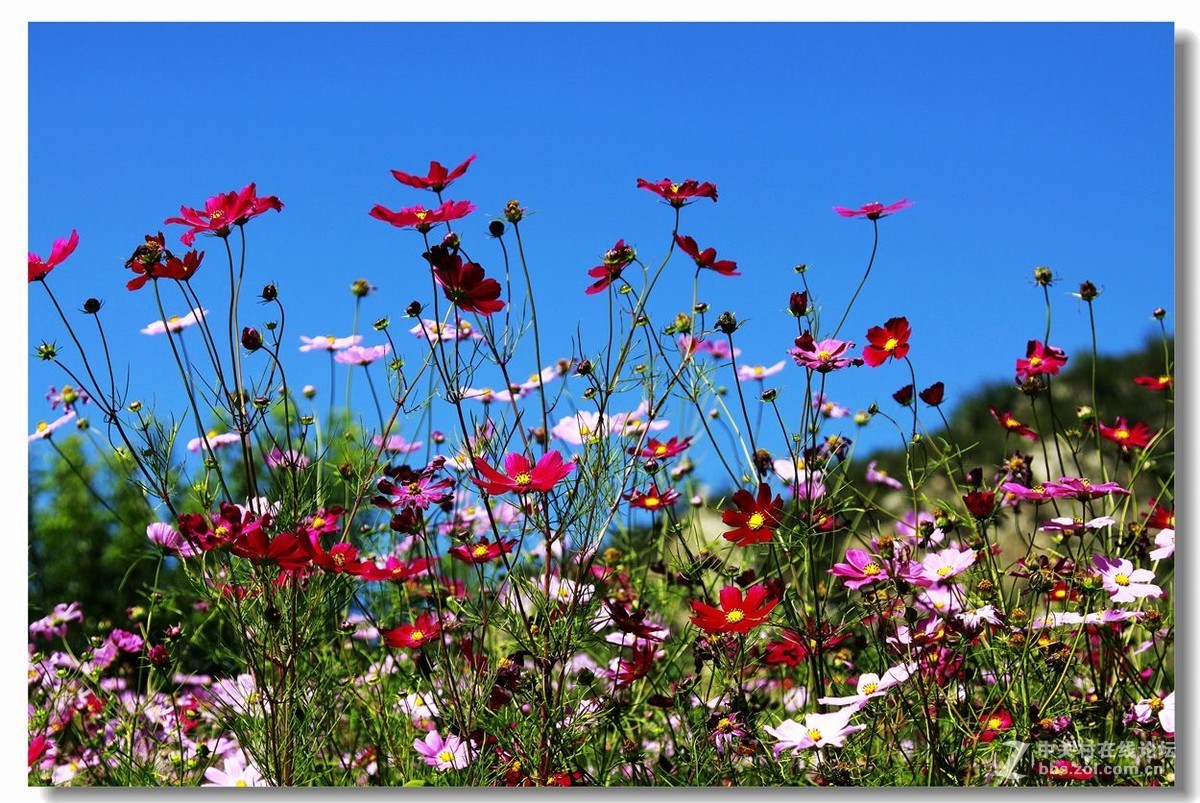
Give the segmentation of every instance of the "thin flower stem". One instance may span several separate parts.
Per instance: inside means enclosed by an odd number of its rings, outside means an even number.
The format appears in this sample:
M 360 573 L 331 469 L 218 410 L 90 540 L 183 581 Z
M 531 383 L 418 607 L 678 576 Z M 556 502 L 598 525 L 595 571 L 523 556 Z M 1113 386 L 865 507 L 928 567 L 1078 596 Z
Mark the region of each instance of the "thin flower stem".
M 848 316 L 871 271 L 876 256 L 879 239 L 878 223 L 877 219 L 872 219 L 873 231 L 873 244 L 871 253 L 867 268 L 841 318 L 831 337 L 835 339 L 840 331 Z

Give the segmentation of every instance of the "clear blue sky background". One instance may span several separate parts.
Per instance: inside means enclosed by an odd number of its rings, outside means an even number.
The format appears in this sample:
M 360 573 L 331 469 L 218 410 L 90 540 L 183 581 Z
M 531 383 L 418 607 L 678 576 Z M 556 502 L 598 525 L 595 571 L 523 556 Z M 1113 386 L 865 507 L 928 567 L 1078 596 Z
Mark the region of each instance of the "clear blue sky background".
M 919 386 L 942 379 L 952 400 L 984 381 L 1008 379 L 1027 339 L 1043 336 L 1044 310 L 1031 268 L 1048 264 L 1063 280 L 1052 288 L 1055 344 L 1080 355 L 1090 348 L 1086 309 L 1069 295 L 1086 278 L 1106 289 L 1096 308 L 1104 352 L 1129 351 L 1158 331 L 1150 310 L 1173 305 L 1173 31 L 1170 25 L 681 24 L 236 24 L 35 24 L 30 26 L 30 249 L 44 256 L 53 240 L 79 229 L 80 249 L 50 279 L 68 308 L 101 296 L 113 351 L 131 359 L 134 396 L 180 407 L 181 396 L 166 341 L 137 333 L 157 316 L 151 292 L 127 293 L 123 262 L 145 233 L 163 229 L 175 243 L 183 228 L 161 226 L 180 207 L 252 181 L 287 207 L 249 225 L 249 287 L 275 280 L 287 305 L 289 336 L 349 333 L 352 311 L 349 283 L 364 276 L 380 289 L 363 304 L 366 321 L 390 314 L 398 327 L 406 303 L 429 294 L 418 237 L 367 217 L 374 202 L 396 209 L 433 198 L 395 183 L 389 168 L 422 174 L 430 158 L 451 165 L 476 152 L 479 160 L 447 196 L 480 206 L 462 227 L 473 257 L 498 273 L 500 256 L 483 232 L 510 197 L 536 212 L 522 228 L 540 299 L 544 333 L 582 332 L 599 347 L 605 301 L 584 295 L 586 271 L 621 236 L 649 259 L 662 257 L 672 214 L 634 180 L 692 177 L 717 183 L 721 198 L 685 208 L 683 230 L 741 265 L 741 278 L 705 275 L 700 297 L 751 322 L 738 336 L 747 362 L 769 364 L 783 358 L 796 326 L 783 312 L 800 262 L 828 315 L 840 312 L 861 275 L 870 247 L 870 223 L 836 217 L 830 207 L 911 198 L 915 208 L 883 221 L 877 266 L 844 331 L 862 345 L 866 328 L 898 314 L 910 318 Z M 876 400 L 894 410 L 889 394 L 909 380 L 903 365 L 837 373 L 829 395 L 857 410 Z M 219 240 L 199 239 L 209 258 L 197 283 L 215 314 L 224 271 Z M 30 295 L 30 340 L 67 339 L 42 291 Z M 29 425 L 50 415 L 42 394 L 63 376 L 30 359 Z M 288 376 L 294 384 L 329 382 L 325 355 L 291 353 Z M 690 304 L 690 269 L 678 261 L 678 295 L 655 308 L 663 315 Z M 791 363 L 775 382 L 796 405 L 804 373 Z M 881 423 L 862 432 L 862 447 L 895 444 L 896 432 Z M 262 322 L 259 306 L 245 304 L 244 322 Z M 422 345 L 404 334 L 413 361 Z

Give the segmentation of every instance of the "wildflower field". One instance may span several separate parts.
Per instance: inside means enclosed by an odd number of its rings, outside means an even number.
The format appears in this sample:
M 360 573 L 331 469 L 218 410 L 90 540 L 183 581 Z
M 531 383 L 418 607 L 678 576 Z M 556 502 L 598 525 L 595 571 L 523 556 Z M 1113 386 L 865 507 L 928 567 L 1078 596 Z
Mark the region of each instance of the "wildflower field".
M 392 171 L 395 192 L 369 216 L 396 229 L 395 255 L 417 300 L 372 321 L 362 313 L 371 283 L 328 287 L 331 334 L 294 331 L 287 317 L 288 286 L 257 271 L 253 239 L 262 227 L 288 227 L 288 203 L 251 183 L 148 222 L 122 268 L 151 319 L 142 332 L 170 358 L 157 383 L 182 389 L 180 409 L 158 407 L 125 381 L 128 355 L 110 350 L 105 304 L 88 296 L 88 269 L 121 271 L 88 251 L 86 230 L 30 247 L 28 276 L 36 358 L 62 370 L 28 446 L 43 479 L 30 504 L 53 492 L 59 514 L 30 515 L 30 587 L 64 589 L 62 599 L 31 593 L 28 694 L 30 785 L 178 786 L 1017 786 L 1172 785 L 1174 780 L 1174 370 L 1167 309 L 1131 311 L 1154 321 L 1162 340 L 1132 362 L 1107 362 L 1093 312 L 1121 290 L 1029 265 L 1029 293 L 1011 303 L 1045 307 L 1045 326 L 1029 332 L 998 392 L 978 398 L 974 418 L 949 414 L 957 400 L 922 354 L 915 332 L 957 337 L 895 297 L 893 317 L 866 321 L 856 307 L 889 264 L 888 234 L 924 209 L 908 199 L 828 210 L 860 279 L 851 297 L 825 300 L 818 275 L 801 266 L 754 310 L 726 310 L 718 299 L 743 268 L 690 219 L 698 204 L 720 211 L 717 185 L 692 178 L 624 178 L 629 205 L 656 222 L 655 242 L 595 242 L 596 265 L 578 265 L 575 299 L 539 294 L 540 266 L 525 257 L 539 225 L 518 200 L 488 211 L 469 202 L 471 177 L 489 166 L 473 157 L 417 172 Z M 751 364 L 738 345 L 746 331 L 767 316 L 791 316 L 795 332 L 765 364 Z M 879 379 L 879 402 L 855 411 L 837 402 L 841 378 L 898 368 L 906 385 Z M 538 309 L 567 303 L 608 333 L 594 342 L 546 327 Z M 857 454 L 857 433 L 867 427 L 891 431 L 892 450 Z M 1087 326 L 1092 350 L 1067 354 L 1058 328 Z M 1063 324 L 1051 316 L 1069 290 L 1083 314 Z M 88 515 L 108 540 L 81 541 Z

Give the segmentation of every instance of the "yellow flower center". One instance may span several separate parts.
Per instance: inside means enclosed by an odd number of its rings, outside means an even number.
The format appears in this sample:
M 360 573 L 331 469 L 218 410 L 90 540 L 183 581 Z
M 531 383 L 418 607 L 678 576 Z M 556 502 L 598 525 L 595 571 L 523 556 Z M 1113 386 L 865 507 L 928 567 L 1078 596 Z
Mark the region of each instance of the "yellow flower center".
M 998 729 L 1003 725 L 1003 721 L 999 716 L 993 716 L 989 718 L 987 723 L 988 727 L 993 730 Z
M 818 358 L 822 360 L 827 360 L 832 357 L 832 353 L 827 350 L 820 350 L 817 354 Z
M 427 217 L 429 213 L 427 210 L 422 209 L 415 212 L 415 216 L 418 220 L 423 221 Z
M 899 344 L 898 339 L 893 337 L 887 340 L 884 345 L 884 350 L 889 352 L 894 351 Z
M 871 694 L 878 690 L 878 684 L 874 683 L 868 683 L 863 685 L 862 694 Z
M 225 211 L 218 209 L 212 212 L 210 216 L 210 220 L 214 221 L 222 219 L 225 215 Z
M 215 533 L 217 536 L 224 537 L 229 535 L 230 531 L 228 527 L 224 525 L 220 525 L 215 529 Z
M 521 472 L 514 478 L 514 482 L 518 485 L 525 486 L 532 484 L 532 477 L 530 473 L 526 472 Z
M 1160 375 L 1158 379 L 1161 384 L 1168 384 L 1172 378 L 1168 375 L 1164 374 L 1165 375 Z
M 760 513 L 756 512 L 750 516 L 747 522 L 747 528 L 751 530 L 759 530 L 765 525 L 765 517 Z
M 339 552 L 334 554 L 331 556 L 334 564 L 339 567 L 344 565 L 346 560 L 345 555 Z
M 322 517 L 318 516 L 312 520 L 311 526 L 318 529 L 324 527 L 327 521 Z
M 454 757 L 452 752 L 447 750 L 443 750 L 437 754 L 437 758 L 444 763 L 448 763 L 452 762 Z
M 239 779 L 233 784 L 237 787 L 248 787 L 248 783 L 243 779 Z
M 475 547 L 472 553 L 474 557 L 480 558 L 486 556 L 489 550 L 487 546 L 482 544 Z
M 674 193 L 678 192 L 680 188 L 680 184 L 671 184 L 670 186 L 670 190 L 673 194 Z
M 943 566 L 938 568 L 936 573 L 941 577 L 945 577 L 952 572 L 952 567 L 948 566 Z
M 50 426 L 44 421 L 39 421 L 35 428 L 38 433 L 43 432 L 47 430 Z
M 1034 356 L 1029 359 L 1029 363 L 1031 367 L 1038 367 L 1043 361 L 1039 356 Z
M 1148 700 L 1148 705 L 1151 710 L 1155 712 L 1162 710 L 1164 704 L 1162 698 L 1155 697 Z
M 668 450 L 666 446 L 660 443 L 659 445 L 655 447 L 654 452 L 656 456 L 661 456 L 666 454 Z
M 822 733 L 819 728 L 809 728 L 806 733 L 807 733 L 808 737 L 814 741 L 820 741 L 822 738 Z
M 1114 578 L 1114 582 L 1118 585 L 1123 587 L 1130 585 L 1130 580 L 1129 576 L 1123 573 L 1118 573 Z
M 172 325 L 178 323 L 181 317 L 173 315 L 168 318 L 168 324 Z
M 643 499 L 643 505 L 648 508 L 654 508 L 658 507 L 661 503 L 660 499 L 656 497 L 647 497 Z
M 881 566 L 876 562 L 872 561 L 864 566 L 862 569 L 862 574 L 869 576 L 875 576 L 880 574 L 882 570 Z
M 1129 430 L 1124 428 L 1116 430 L 1113 436 L 1120 440 L 1124 440 L 1130 438 L 1131 434 Z
M 753 372 L 756 377 L 762 377 L 765 371 L 765 366 L 753 366 Z
M 331 335 L 327 335 L 325 338 L 330 345 L 334 344 L 336 340 L 335 336 Z
M 743 611 L 739 609 L 735 609 L 726 613 L 726 621 L 730 623 L 735 623 L 739 622 L 745 618 L 745 615 Z
M 424 640 L 426 636 L 423 631 L 419 630 L 413 630 L 410 635 L 410 640 L 414 642 L 419 642 Z

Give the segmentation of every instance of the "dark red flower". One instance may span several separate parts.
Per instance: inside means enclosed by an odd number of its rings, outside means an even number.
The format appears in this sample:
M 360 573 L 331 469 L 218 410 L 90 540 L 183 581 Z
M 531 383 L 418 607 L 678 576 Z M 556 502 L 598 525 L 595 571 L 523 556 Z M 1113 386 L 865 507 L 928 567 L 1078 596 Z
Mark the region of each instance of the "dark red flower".
M 1031 340 L 1027 343 L 1026 358 L 1016 360 L 1016 373 L 1018 381 L 1044 374 L 1057 375 L 1068 359 L 1064 351 L 1059 348 L 1045 345 L 1039 341 Z
M 350 544 L 345 542 L 336 543 L 326 552 L 317 540 L 310 543 L 310 553 L 313 564 L 329 572 L 337 574 L 341 573 L 359 575 L 370 571 L 375 568 L 373 564 L 359 559 L 359 554 L 357 548 Z
M 561 454 L 555 450 L 550 450 L 534 465 L 522 454 L 514 452 L 506 455 L 504 459 L 505 474 L 500 473 L 481 458 L 473 458 L 473 465 L 481 478 L 471 478 L 486 494 L 498 495 L 511 491 L 520 494 L 535 492 L 549 492 L 557 482 L 563 479 L 575 469 L 576 461 L 564 463 Z
M 441 635 L 442 630 L 440 621 L 428 613 L 421 613 L 415 623 L 402 625 L 394 629 L 380 631 L 385 643 L 392 647 L 420 648 Z
M 905 317 L 895 317 L 890 319 L 881 327 L 876 326 L 869 329 L 866 336 L 869 343 L 864 349 L 863 358 L 868 366 L 877 367 L 889 358 L 902 359 L 907 355 L 910 349 L 908 342 L 911 335 L 911 329 Z
M 1146 448 L 1157 433 L 1149 428 L 1147 424 L 1141 422 L 1131 425 L 1122 417 L 1117 417 L 1113 425 L 1109 426 L 1102 423 L 1098 424 L 1100 434 L 1105 438 L 1121 446 L 1129 448 Z
M 740 489 L 734 493 L 731 500 L 736 509 L 727 509 L 721 514 L 724 524 L 735 529 L 723 533 L 723 538 L 740 546 L 745 546 L 770 541 L 776 528 L 780 526 L 783 510 L 783 498 L 777 495 L 772 499 L 771 487 L 765 482 L 758 485 L 757 497 L 744 489 Z
M 913 400 L 914 385 L 910 384 L 901 388 L 892 394 L 893 399 L 899 404 L 903 406 L 907 406 L 911 404 Z
M 649 438 L 646 444 L 640 451 L 634 446 L 627 449 L 628 454 L 648 459 L 664 460 L 678 455 L 690 447 L 693 438 L 689 436 L 681 440 L 677 437 L 673 437 L 665 443 L 653 438 Z
M 653 666 L 658 654 L 658 648 L 655 643 L 647 641 L 637 641 L 632 647 L 632 657 L 628 659 L 622 658 L 618 659 L 613 670 L 609 673 L 615 688 L 625 688 L 637 680 L 647 675 Z
M 930 406 L 935 407 L 939 406 L 943 402 L 944 396 L 944 382 L 938 381 L 918 394 L 921 400 Z
M 424 256 L 430 261 L 437 283 L 442 287 L 445 297 L 461 310 L 487 316 L 504 308 L 506 302 L 499 300 L 502 287 L 497 280 L 485 277 L 484 269 L 476 263 L 466 262 L 457 254 L 441 246 L 436 246 Z
M 737 269 L 737 264 L 730 260 L 716 260 L 716 252 L 714 248 L 708 248 L 701 251 L 693 237 L 676 235 L 675 240 L 680 249 L 694 260 L 698 268 L 707 268 L 726 276 L 736 276 L 741 275 Z
M 167 218 L 163 223 L 184 225 L 192 227 L 180 237 L 181 241 L 189 247 L 193 244 L 196 234 L 203 233 L 213 234 L 219 237 L 227 237 L 233 225 L 241 225 L 249 220 L 270 210 L 281 211 L 284 204 L 275 196 L 257 197 L 256 186 L 253 182 L 244 187 L 240 192 L 234 191 L 211 197 L 207 200 L 203 211 L 184 206 L 180 206 L 180 217 Z
M 768 598 L 769 593 L 764 586 L 756 585 L 748 589 L 744 597 L 740 589 L 735 586 L 726 586 L 719 591 L 720 608 L 697 601 L 690 603 L 694 613 L 691 622 L 709 633 L 745 633 L 765 623 L 778 600 Z
M 418 232 L 426 233 L 436 225 L 463 218 L 475 209 L 474 203 L 465 201 L 446 201 L 435 209 L 431 210 L 419 205 L 394 211 L 377 204 L 369 212 L 370 216 L 401 228 L 415 228 Z
M 670 179 L 665 179 L 652 183 L 640 178 L 637 181 L 637 187 L 648 190 L 658 195 L 675 208 L 679 208 L 689 203 L 696 198 L 709 198 L 713 201 L 717 202 L 717 188 L 709 182 L 699 183 L 693 179 L 688 179 L 680 183 L 675 183 Z
M 654 511 L 664 506 L 674 505 L 680 499 L 680 494 L 672 487 L 660 492 L 655 482 L 644 492 L 633 489 L 622 496 L 630 502 L 631 507 Z
M 33 252 L 28 252 L 28 282 L 41 281 L 57 266 L 63 262 L 71 255 L 78 245 L 78 236 L 77 231 L 73 230 L 69 238 L 54 240 L 49 256 L 44 260 Z
M 866 204 L 855 210 L 839 206 L 833 206 L 834 211 L 845 218 L 864 217 L 871 220 L 877 220 L 881 218 L 912 207 L 915 204 L 907 199 L 902 199 L 885 207 L 881 202 L 874 202 Z
M 625 244 L 625 240 L 621 239 L 604 255 L 602 264 L 589 269 L 588 275 L 598 280 L 590 285 L 584 293 L 588 294 L 596 294 L 601 292 L 620 277 L 623 271 L 634 260 L 636 253 L 633 248 Z
M 664 628 L 656 624 L 645 622 L 646 611 L 642 609 L 634 612 L 626 608 L 622 602 L 605 598 L 603 603 L 608 612 L 613 625 L 624 633 L 636 636 L 640 640 L 659 642 L 664 640 Z
M 796 317 L 802 317 L 807 313 L 809 301 L 807 292 L 792 292 L 789 298 L 789 312 Z
M 972 491 L 962 497 L 969 512 L 975 517 L 981 519 L 986 518 L 994 512 L 995 508 L 995 493 L 988 491 Z
M 1151 500 L 1153 507 L 1148 516 L 1144 527 L 1155 529 L 1175 529 L 1175 512 L 1173 507 L 1168 508 Z
M 485 538 L 473 544 L 456 546 L 449 549 L 449 554 L 459 560 L 469 564 L 480 564 L 489 562 L 498 558 L 503 554 L 511 553 L 513 548 L 517 543 L 516 539 L 501 539 L 494 543 Z
M 1154 391 L 1164 391 L 1174 386 L 1174 378 L 1168 374 L 1163 374 L 1156 377 L 1152 376 L 1138 376 L 1132 380 L 1138 385 Z
M 991 741 L 1002 732 L 1011 729 L 1013 722 L 1012 717 L 1005 709 L 1001 708 L 995 712 L 981 716 L 979 721 L 982 729 L 979 734 L 979 740 L 986 743 Z
M 306 544 L 293 533 L 283 532 L 271 539 L 260 528 L 238 536 L 229 549 L 233 555 L 260 563 L 274 563 L 282 569 L 290 571 L 301 569 L 311 561 L 310 551 Z
M 1038 440 L 1038 434 L 1028 427 L 1017 420 L 1010 411 L 1002 414 L 993 406 L 989 406 L 989 411 L 993 418 L 1007 430 L 1030 440 Z
M 430 562 L 427 558 L 418 558 L 408 562 L 402 560 L 394 555 L 390 555 L 387 559 L 384 566 L 368 563 L 358 574 L 365 581 L 382 581 L 405 582 L 412 578 L 424 574 L 428 569 Z
M 392 175 L 401 183 L 414 188 L 430 190 L 438 194 L 464 174 L 471 163 L 476 159 L 477 155 L 473 154 L 462 163 L 449 172 L 442 164 L 436 161 L 431 161 L 428 174 L 424 176 L 417 176 L 396 170 L 391 171 Z

